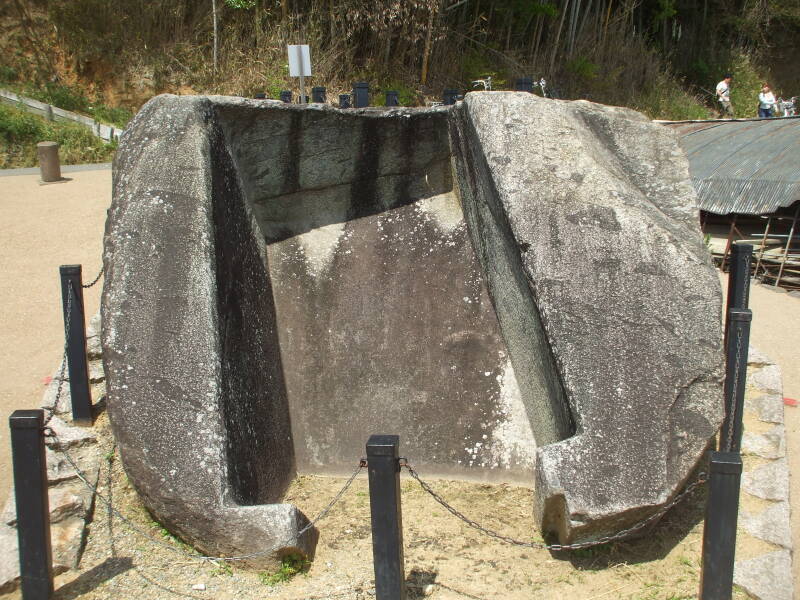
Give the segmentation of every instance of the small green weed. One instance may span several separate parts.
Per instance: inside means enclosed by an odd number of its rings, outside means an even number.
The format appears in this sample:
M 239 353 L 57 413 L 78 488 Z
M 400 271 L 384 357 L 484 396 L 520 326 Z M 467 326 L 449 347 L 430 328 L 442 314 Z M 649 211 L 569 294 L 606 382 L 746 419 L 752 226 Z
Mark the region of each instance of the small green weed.
M 297 554 L 289 554 L 282 558 L 280 569 L 274 573 L 266 572 L 266 571 L 259 573 L 259 578 L 264 585 L 273 586 L 287 582 L 293 577 L 299 573 L 307 571 L 311 564 L 307 559 Z
M 233 575 L 233 569 L 230 563 L 225 561 L 218 561 L 214 562 L 215 566 L 210 572 L 210 576 L 221 577 L 228 577 Z

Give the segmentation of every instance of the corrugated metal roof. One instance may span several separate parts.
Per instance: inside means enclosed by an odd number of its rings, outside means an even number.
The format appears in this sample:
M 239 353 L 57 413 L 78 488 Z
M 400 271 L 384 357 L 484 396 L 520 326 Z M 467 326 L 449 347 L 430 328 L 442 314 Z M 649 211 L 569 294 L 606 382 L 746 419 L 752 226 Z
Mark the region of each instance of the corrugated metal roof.
M 701 209 L 718 214 L 738 213 L 757 214 L 771 213 L 800 199 L 800 117 L 770 119 L 675 122 L 663 122 L 679 134 L 680 144 L 688 156 L 692 181 L 697 192 Z

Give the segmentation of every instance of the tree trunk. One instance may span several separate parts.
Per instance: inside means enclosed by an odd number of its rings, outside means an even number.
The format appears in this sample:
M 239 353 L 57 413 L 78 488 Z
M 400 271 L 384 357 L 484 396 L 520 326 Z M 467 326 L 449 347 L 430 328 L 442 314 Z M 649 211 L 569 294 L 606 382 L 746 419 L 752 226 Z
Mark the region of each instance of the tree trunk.
M 217 11 L 216 0 L 211 0 L 212 4 L 213 35 L 213 71 L 215 76 L 218 70 L 218 16 Z
M 565 4 L 562 10 L 562 14 L 553 45 L 549 66 L 549 77 L 552 77 L 556 57 L 561 34 L 565 20 L 567 11 L 569 7 L 569 0 L 565 0 Z
M 421 85 L 426 85 L 428 73 L 428 64 L 431 46 L 431 42 L 434 19 L 434 10 L 431 6 L 429 15 L 423 56 L 420 81 Z

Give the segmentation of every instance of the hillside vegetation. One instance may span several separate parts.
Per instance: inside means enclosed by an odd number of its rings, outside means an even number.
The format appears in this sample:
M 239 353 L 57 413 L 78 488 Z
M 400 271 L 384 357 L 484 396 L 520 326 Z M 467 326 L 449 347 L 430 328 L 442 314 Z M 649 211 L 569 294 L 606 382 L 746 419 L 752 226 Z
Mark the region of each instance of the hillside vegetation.
M 353 80 L 369 80 L 374 90 L 398 89 L 402 104 L 417 105 L 439 97 L 444 87 L 471 89 L 471 80 L 492 76 L 497 89 L 510 88 L 518 76 L 545 77 L 562 98 L 581 98 L 639 109 L 655 118 L 706 118 L 716 113 L 712 90 L 725 71 L 735 72 L 733 100 L 739 116 L 755 115 L 755 97 L 761 80 L 770 79 L 779 94 L 800 94 L 800 70 L 796 56 L 800 42 L 800 0 L 11 0 L 0 7 L 0 80 L 35 90 L 70 90 L 92 102 L 134 110 L 155 93 L 219 93 L 249 96 L 262 91 L 275 98 L 281 89 L 296 89 L 296 81 L 288 77 L 286 43 L 310 43 L 315 74 L 309 84 L 326 86 L 330 97 L 349 90 Z
M 59 142 L 60 148 L 60 156 L 62 164 L 75 164 L 107 162 L 111 160 L 116 149 L 116 143 L 107 143 L 92 134 L 90 130 L 83 126 L 69 123 L 51 122 L 11 105 L 0 104 L 0 169 L 37 166 L 37 142 L 47 140 Z

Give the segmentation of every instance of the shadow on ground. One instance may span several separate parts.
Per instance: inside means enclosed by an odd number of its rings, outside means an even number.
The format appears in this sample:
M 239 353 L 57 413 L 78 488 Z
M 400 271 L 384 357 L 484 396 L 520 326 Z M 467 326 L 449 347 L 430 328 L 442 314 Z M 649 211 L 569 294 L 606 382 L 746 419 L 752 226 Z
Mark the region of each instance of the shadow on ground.
M 57 600 L 72 600 L 80 597 L 96 588 L 101 584 L 106 582 L 134 567 L 131 557 L 116 557 L 108 559 L 82 574 L 72 581 L 59 588 L 54 595 Z

